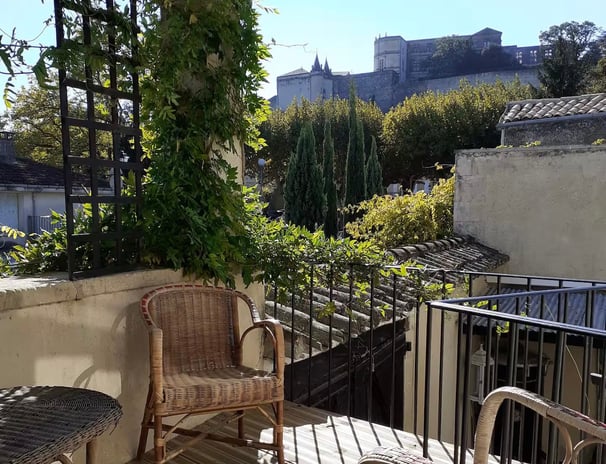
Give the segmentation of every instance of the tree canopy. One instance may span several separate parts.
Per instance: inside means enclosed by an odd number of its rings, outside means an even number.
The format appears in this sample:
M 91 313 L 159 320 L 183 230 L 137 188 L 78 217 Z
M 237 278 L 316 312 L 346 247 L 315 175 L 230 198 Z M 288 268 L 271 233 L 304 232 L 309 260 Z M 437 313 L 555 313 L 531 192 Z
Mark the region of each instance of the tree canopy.
M 454 162 L 454 150 L 467 148 L 494 147 L 500 144 L 500 132 L 496 129 L 496 125 L 508 101 L 528 98 L 532 96 L 530 87 L 523 85 L 517 80 L 510 83 L 482 84 L 474 86 L 462 80 L 460 88 L 443 94 L 430 92 L 410 97 L 389 112 L 385 118 L 382 135 L 383 147 L 383 172 L 388 174 L 387 182 L 398 181 L 406 186 L 411 176 L 426 176 L 435 163 L 450 164 Z
M 588 86 L 590 70 L 595 67 L 600 57 L 599 45 L 597 39 L 601 29 L 592 22 L 588 21 L 581 23 L 573 21 L 552 26 L 546 31 L 541 32 L 539 36 L 544 58 L 539 71 L 539 78 L 544 96 L 549 97 L 557 97 L 577 95 L 583 93 Z
M 301 104 L 293 103 L 284 111 L 277 109 L 272 111 L 268 118 L 260 126 L 260 134 L 267 144 L 254 156 L 260 156 L 267 160 L 265 174 L 268 181 L 279 181 L 284 178 L 287 165 L 291 152 L 295 150 L 301 129 L 305 121 L 310 121 L 315 134 L 323 134 L 325 121 L 330 121 L 334 140 L 335 172 L 335 181 L 340 192 L 342 192 L 349 135 L 349 111 L 348 100 L 342 99 L 329 99 L 312 102 L 304 100 Z M 372 136 L 379 137 L 384 115 L 376 104 L 356 99 L 356 113 L 361 120 L 364 131 L 366 146 L 370 146 Z M 316 153 L 322 153 L 322 138 L 316 137 Z
M 503 51 L 502 47 L 496 45 L 492 45 L 482 50 L 477 50 L 473 48 L 472 41 L 467 38 L 456 36 L 450 36 L 441 38 L 436 40 L 435 50 L 433 54 L 428 60 L 428 67 L 431 77 L 443 77 L 475 73 L 486 72 L 494 70 L 511 69 L 519 68 L 520 66 L 513 56 Z
M 349 108 L 349 140 L 347 150 L 345 181 L 344 205 L 354 205 L 366 199 L 366 181 L 365 150 L 363 126 L 362 121 L 357 117 L 355 92 L 353 84 L 350 89 Z
M 311 123 L 307 122 L 302 127 L 296 150 L 290 157 L 284 189 L 285 209 L 285 217 L 287 221 L 293 224 L 305 227 L 311 232 L 323 224 L 326 207 L 326 202 L 321 168 L 317 162 L 315 139 Z

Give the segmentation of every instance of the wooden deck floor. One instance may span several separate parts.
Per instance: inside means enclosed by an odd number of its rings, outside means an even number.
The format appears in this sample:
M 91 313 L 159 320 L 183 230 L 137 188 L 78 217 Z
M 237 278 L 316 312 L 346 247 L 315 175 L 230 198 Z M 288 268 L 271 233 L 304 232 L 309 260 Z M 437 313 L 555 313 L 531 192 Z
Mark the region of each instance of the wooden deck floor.
M 307 464 L 355 464 L 362 454 L 378 446 L 399 446 L 422 455 L 421 441 L 413 434 L 400 431 L 316 409 L 290 403 L 286 403 L 284 437 L 286 463 Z M 277 463 L 276 457 L 272 453 L 249 448 L 235 447 L 203 439 L 199 444 L 171 461 L 175 464 L 199 464 L 222 463 L 226 464 Z M 272 431 L 266 419 L 260 413 L 249 413 L 246 418 L 246 432 L 249 438 L 271 441 Z M 430 444 L 430 457 L 436 464 L 453 464 L 453 446 L 433 440 Z M 148 463 L 153 462 L 151 453 L 147 453 L 143 462 Z M 230 424 L 223 430 L 233 432 L 235 424 Z M 220 422 L 218 417 L 206 423 L 212 427 L 213 421 Z M 178 443 L 180 437 L 172 441 Z M 466 461 L 472 463 L 472 457 Z

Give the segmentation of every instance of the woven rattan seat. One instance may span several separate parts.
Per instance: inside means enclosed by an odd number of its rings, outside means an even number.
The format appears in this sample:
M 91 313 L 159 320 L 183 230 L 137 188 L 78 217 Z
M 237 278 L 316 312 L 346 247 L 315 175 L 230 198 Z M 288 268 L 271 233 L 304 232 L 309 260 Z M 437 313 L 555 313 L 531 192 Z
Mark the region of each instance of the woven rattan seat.
M 150 333 L 150 388 L 146 405 L 138 451 L 138 460 L 143 457 L 150 428 L 154 430 L 155 464 L 169 461 L 203 438 L 223 441 L 236 445 L 275 450 L 280 464 L 284 462 L 282 439 L 283 415 L 283 397 L 284 346 L 282 326 L 272 319 L 260 320 L 254 304 L 245 294 L 229 289 L 187 284 L 159 288 L 145 295 L 141 302 L 141 311 Z M 186 418 L 193 414 L 234 411 L 238 422 L 238 438 L 180 428 L 181 420 L 174 426 L 164 425 L 163 418 L 178 415 Z M 266 372 L 241 365 L 243 339 L 254 329 L 263 329 L 273 341 L 275 356 L 275 372 Z M 244 411 L 253 408 L 261 409 L 274 426 L 273 443 L 261 443 L 244 437 Z M 172 432 L 193 437 L 178 449 L 168 452 L 166 442 Z M 239 320 L 239 309 L 246 309 L 252 325 L 240 335 Z M 264 411 L 264 407 L 272 409 L 272 415 Z
M 41 386 L 0 389 L 0 462 L 8 464 L 47 464 L 58 460 L 65 464 L 71 462 L 65 455 L 87 444 L 87 463 L 95 463 L 95 439 L 111 427 L 116 425 L 122 415 L 121 407 L 116 400 L 100 392 L 78 388 Z
M 205 409 L 212 408 L 220 408 L 226 404 L 230 404 L 234 407 L 245 406 L 254 403 L 273 402 L 282 397 L 281 387 L 276 376 L 241 366 L 221 369 L 208 370 L 204 377 L 194 375 L 182 374 L 169 375 L 164 377 L 164 387 L 165 401 L 170 409 L 175 410 L 184 409 L 189 410 L 199 408 Z

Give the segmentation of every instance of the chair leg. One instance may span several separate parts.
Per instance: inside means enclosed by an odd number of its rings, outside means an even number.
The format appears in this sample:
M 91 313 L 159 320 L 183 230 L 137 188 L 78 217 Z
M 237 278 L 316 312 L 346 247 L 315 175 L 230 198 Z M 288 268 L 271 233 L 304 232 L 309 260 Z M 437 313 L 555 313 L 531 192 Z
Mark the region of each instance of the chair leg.
M 97 440 L 93 439 L 86 444 L 86 464 L 95 464 L 97 461 L 97 454 L 98 449 L 97 444 Z
M 241 415 L 238 419 L 238 438 L 243 439 L 244 437 L 244 410 L 240 410 L 236 412 Z
M 144 413 L 141 425 L 141 430 L 136 459 L 141 460 L 145 451 L 148 436 L 151 425 L 152 415 L 153 411 L 151 403 L 151 385 L 148 392 L 146 404 Z
M 278 446 L 277 456 L 279 464 L 284 464 L 285 460 L 284 459 L 283 432 L 284 414 L 284 401 L 280 401 L 276 403 L 276 425 L 274 428 L 274 444 Z
M 166 444 L 163 437 L 162 424 L 162 416 L 156 415 L 154 417 L 154 440 L 155 460 L 155 464 L 161 464 L 166 454 Z

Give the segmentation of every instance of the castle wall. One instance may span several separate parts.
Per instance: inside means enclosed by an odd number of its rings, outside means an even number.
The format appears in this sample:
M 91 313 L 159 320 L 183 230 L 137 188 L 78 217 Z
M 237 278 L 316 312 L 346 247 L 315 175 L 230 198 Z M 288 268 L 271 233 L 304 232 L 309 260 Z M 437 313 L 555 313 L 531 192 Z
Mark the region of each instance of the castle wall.
M 344 76 L 335 76 L 334 83 L 334 96 L 340 98 L 348 98 L 350 83 L 353 79 L 357 96 L 361 99 L 367 101 L 374 101 L 383 112 L 387 112 L 393 104 L 394 100 L 394 91 L 398 85 L 398 73 L 391 71 L 376 72 L 359 74 Z
M 277 86 L 278 100 L 277 104 L 278 108 L 285 110 L 293 101 L 295 99 L 300 103 L 302 98 L 310 99 L 311 85 L 311 81 L 309 73 L 301 74 L 302 75 L 279 77 L 277 80 Z
M 446 92 L 450 90 L 458 88 L 461 80 L 465 79 L 473 85 L 481 83 L 495 83 L 499 80 L 505 82 L 513 81 L 517 76 L 520 80 L 522 84 L 530 84 L 536 87 L 539 86 L 538 74 L 536 68 L 531 68 L 527 69 L 522 69 L 506 71 L 498 71 L 449 77 L 436 79 L 429 79 L 418 83 L 426 85 L 425 90 L 430 90 L 436 92 Z

